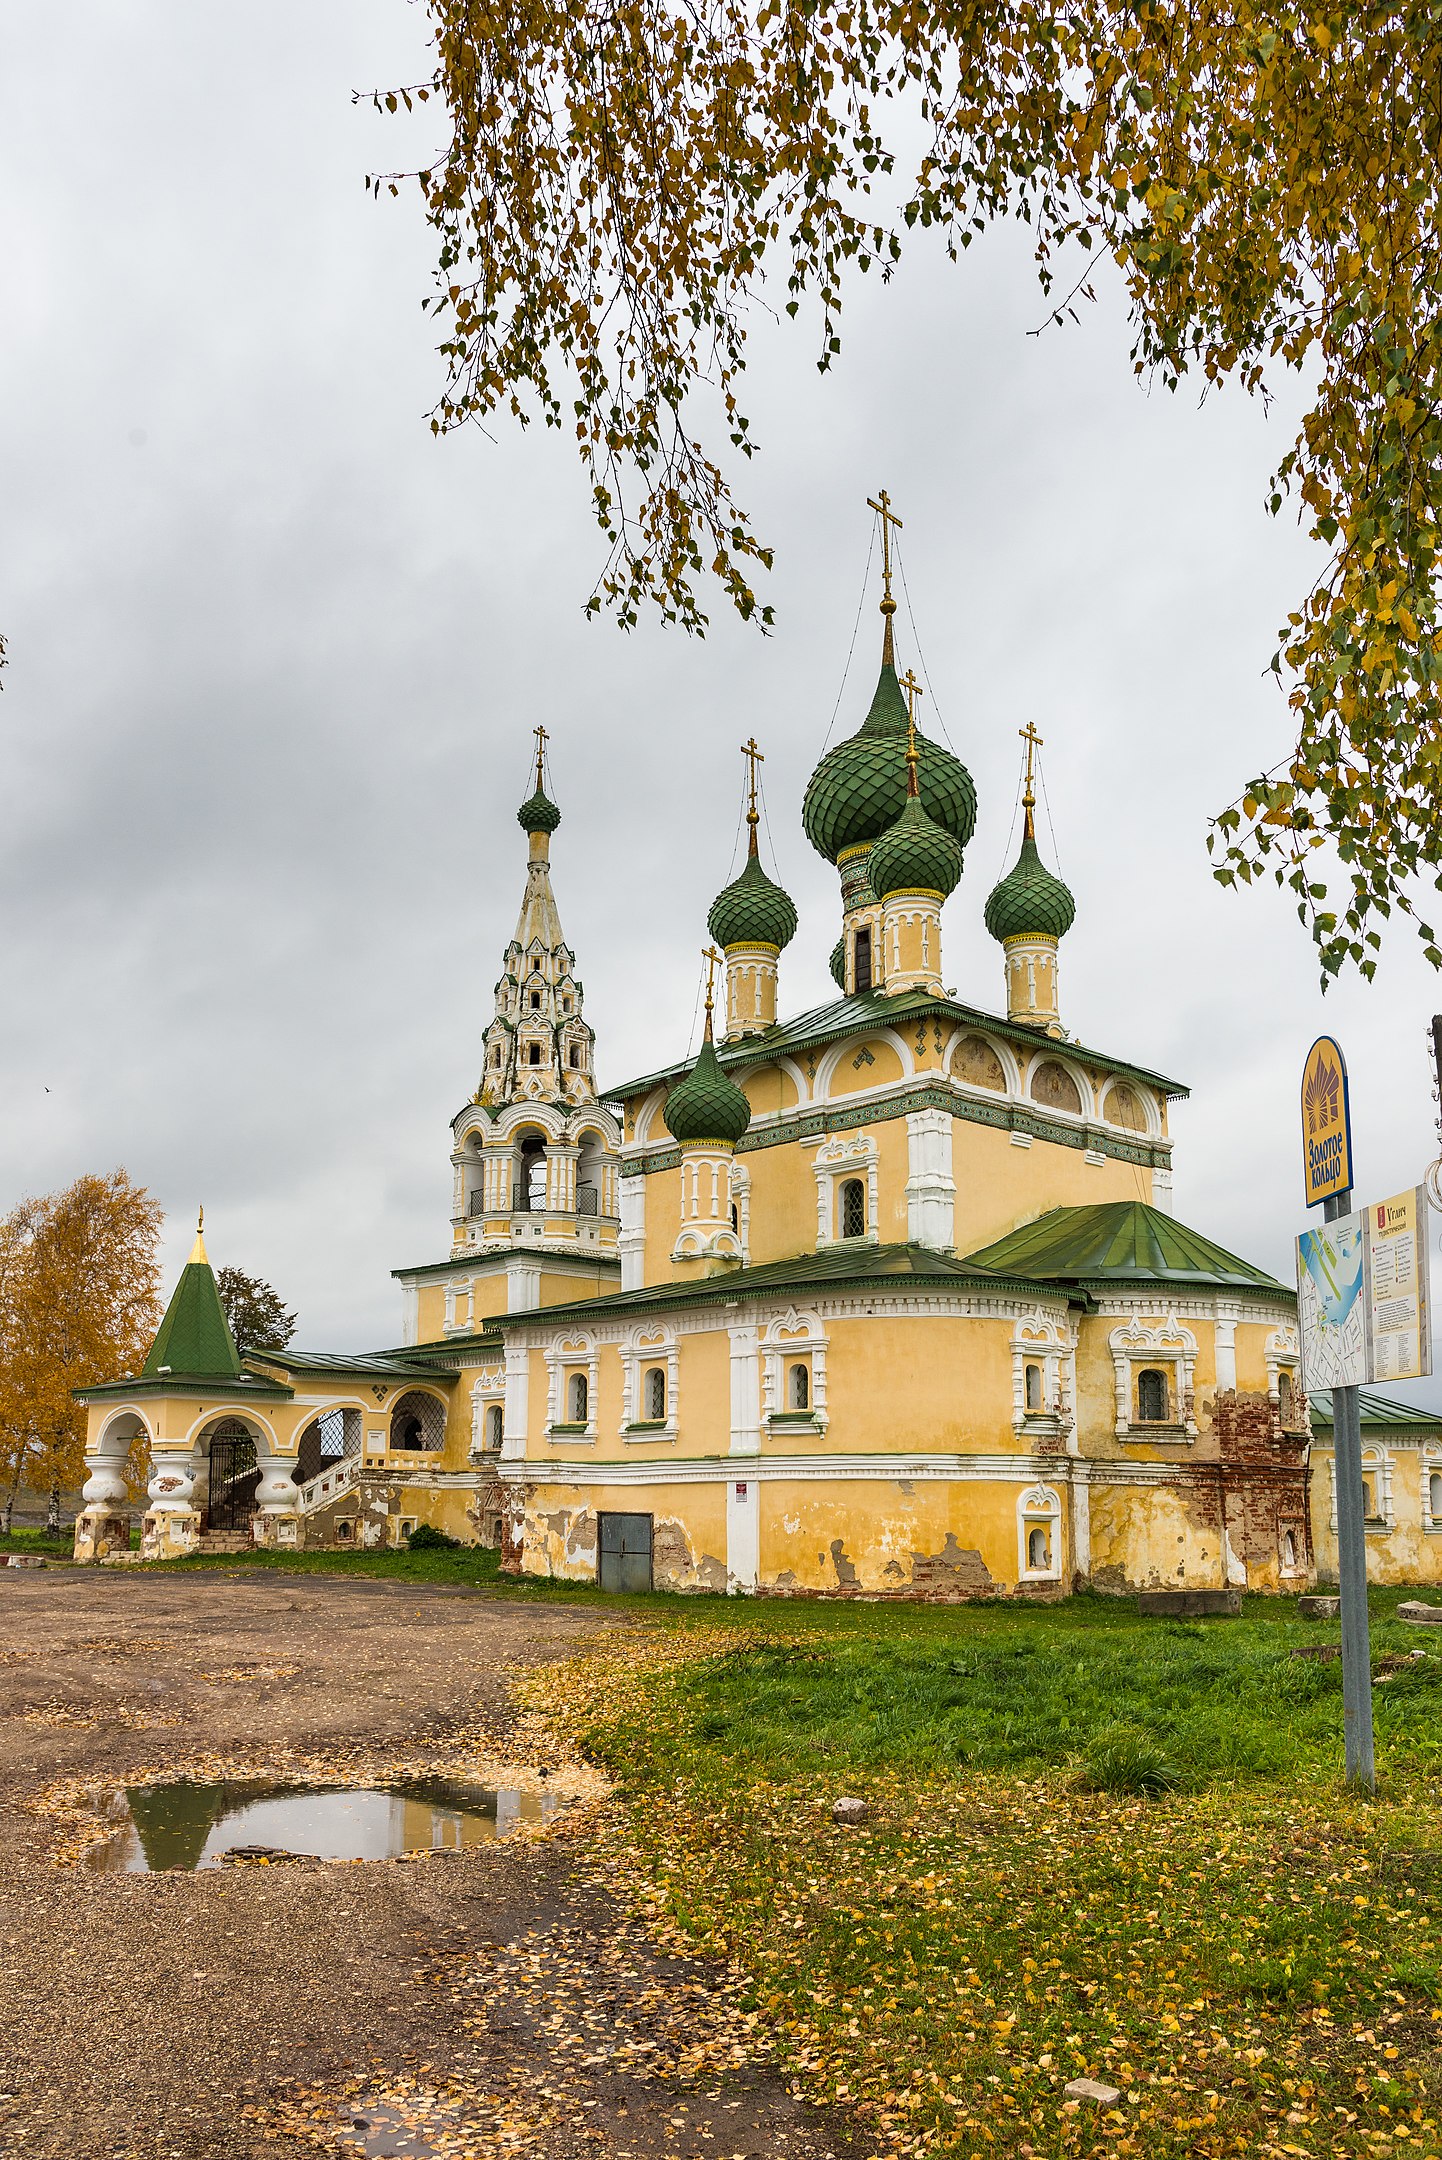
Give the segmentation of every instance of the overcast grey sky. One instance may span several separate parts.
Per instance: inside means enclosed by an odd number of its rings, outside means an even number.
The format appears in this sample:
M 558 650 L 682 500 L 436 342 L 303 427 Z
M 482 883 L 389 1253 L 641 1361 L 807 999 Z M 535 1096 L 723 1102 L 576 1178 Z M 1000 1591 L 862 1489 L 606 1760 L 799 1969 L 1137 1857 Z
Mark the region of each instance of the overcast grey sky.
M 1039 725 L 1060 864 L 1079 901 L 1061 975 L 1063 1019 L 1084 1042 L 1175 1074 L 1195 1091 L 1175 1116 L 1178 1215 L 1285 1276 L 1301 1210 L 1296 1078 L 1314 1033 L 1335 1031 L 1350 1058 L 1360 1194 L 1380 1197 L 1418 1179 L 1436 1149 L 1423 1030 L 1440 991 L 1403 928 L 1375 985 L 1319 995 L 1310 946 L 1283 895 L 1222 893 L 1207 873 L 1205 817 L 1288 746 L 1286 704 L 1266 672 L 1274 628 L 1316 571 L 1310 547 L 1260 506 L 1298 408 L 1138 388 L 1115 295 L 1047 336 L 1024 232 L 995 233 L 957 269 L 920 250 L 891 288 L 856 291 L 840 368 L 819 378 L 804 338 L 757 327 L 750 503 L 777 552 L 774 637 L 719 620 L 705 643 L 648 624 L 629 637 L 581 613 L 602 553 L 568 447 L 539 429 L 433 440 L 424 417 L 442 381 L 424 316 L 432 244 L 414 201 L 370 200 L 362 177 L 428 141 L 351 104 L 351 90 L 427 73 L 421 11 L 404 0 L 253 0 L 244 10 L 80 0 L 8 13 L 0 37 L 0 214 L 7 306 L 0 356 L 0 617 L 13 653 L 0 708 L 1 1203 L 122 1161 L 168 1208 L 167 1282 L 184 1257 L 202 1199 L 212 1257 L 267 1275 L 300 1310 L 303 1344 L 345 1348 L 398 1338 L 392 1267 L 446 1254 L 450 1116 L 474 1086 L 494 981 L 522 891 L 528 730 L 545 720 L 564 819 L 553 850 L 557 898 L 583 974 L 603 1078 L 649 1068 L 687 1040 L 708 903 L 728 875 L 745 735 L 762 740 L 771 835 L 803 926 L 782 967 L 785 1010 L 823 1001 L 839 914 L 835 875 L 800 833 L 799 799 L 832 720 L 869 550 L 867 495 L 886 484 L 903 516 L 908 588 L 937 710 L 979 784 L 979 827 L 945 923 L 949 979 L 983 1008 L 1004 1004 L 999 954 L 980 926 L 986 891 L 1006 865 L 1022 724 Z M 878 656 L 872 591 L 835 732 L 851 732 L 867 708 Z

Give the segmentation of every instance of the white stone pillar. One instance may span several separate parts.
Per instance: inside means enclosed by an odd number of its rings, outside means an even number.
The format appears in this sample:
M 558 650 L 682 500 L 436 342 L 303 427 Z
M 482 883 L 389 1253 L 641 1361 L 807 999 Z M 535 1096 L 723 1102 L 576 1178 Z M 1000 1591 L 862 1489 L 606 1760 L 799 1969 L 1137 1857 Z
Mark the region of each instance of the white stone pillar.
M 754 1473 L 743 1479 L 732 1478 L 727 1484 L 726 1510 L 728 1594 L 754 1594 L 759 1580 L 759 1485 Z
M 622 1292 L 643 1287 L 646 1201 L 644 1174 L 618 1176 L 619 1193 L 620 1229 L 617 1242 L 621 1266 L 621 1288 Z
M 952 1173 L 953 1119 L 945 1110 L 934 1108 L 908 1113 L 907 1120 L 909 1178 L 906 1186 L 909 1241 L 933 1249 L 950 1252 L 955 1242 L 955 1182 Z
M 502 1459 L 522 1459 L 526 1455 L 529 1413 L 529 1347 L 521 1340 L 508 1333 L 505 1355 L 505 1390 Z
M 732 1455 L 756 1455 L 760 1448 L 760 1370 L 757 1328 L 753 1324 L 729 1328 L 730 1360 L 730 1451 Z

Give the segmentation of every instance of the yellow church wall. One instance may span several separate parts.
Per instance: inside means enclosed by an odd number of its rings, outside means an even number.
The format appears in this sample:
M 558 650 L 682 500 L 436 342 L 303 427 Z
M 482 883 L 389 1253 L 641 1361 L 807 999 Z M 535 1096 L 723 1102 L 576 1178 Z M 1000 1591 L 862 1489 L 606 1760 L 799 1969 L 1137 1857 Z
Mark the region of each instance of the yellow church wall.
M 953 1175 L 956 1184 L 955 1250 L 964 1257 L 1055 1207 L 1118 1201 L 1153 1201 L 1151 1169 L 1107 1156 L 1101 1163 L 1088 1163 L 1083 1152 L 1032 1135 L 1029 1147 L 1017 1146 L 1007 1130 L 959 1119 L 953 1120 Z
M 783 1590 L 884 1592 L 912 1589 L 940 1597 L 949 1593 L 979 1596 L 1016 1590 L 1020 1572 L 1017 1502 L 1027 1485 L 1005 1480 L 909 1480 L 902 1478 L 866 1480 L 766 1480 L 761 1483 L 760 1580 L 763 1587 Z M 1066 1552 L 1066 1494 L 1063 1488 L 1059 1546 Z M 1060 1581 L 1039 1584 L 1042 1592 L 1059 1593 Z
M 1424 1459 L 1416 1443 L 1385 1442 L 1384 1453 L 1390 1460 L 1390 1492 L 1379 1505 L 1390 1504 L 1391 1522 L 1388 1528 L 1368 1528 L 1365 1537 L 1368 1580 L 1383 1585 L 1430 1585 L 1442 1582 L 1442 1529 L 1425 1528 L 1423 1479 L 1442 1466 L 1442 1454 L 1435 1460 Z M 1335 1583 L 1338 1575 L 1337 1533 L 1333 1525 L 1332 1445 L 1314 1440 L 1311 1457 L 1310 1510 L 1314 1554 L 1319 1579 Z M 1376 1440 L 1363 1428 L 1363 1474 L 1375 1496 L 1383 1484 Z
M 753 1118 L 778 1115 L 796 1106 L 799 1099 L 796 1084 L 790 1072 L 777 1064 L 766 1064 L 745 1075 L 739 1083 L 751 1107 Z
M 881 1037 L 871 1036 L 847 1042 L 830 1080 L 829 1095 L 833 1097 L 845 1096 L 898 1082 L 905 1076 L 902 1062 L 893 1045 Z
M 1178 1486 L 1148 1484 L 1144 1487 L 1093 1484 L 1090 1489 L 1090 1581 L 1097 1589 L 1115 1594 L 1148 1589 L 1225 1587 L 1226 1577 L 1220 1529 L 1197 1503 L 1197 1496 Z
M 827 1360 L 828 1425 L 825 1433 L 794 1440 L 789 1428 L 772 1429 L 768 1445 L 774 1452 L 801 1453 L 808 1448 L 830 1453 L 900 1451 L 1011 1453 L 1027 1447 L 1012 1432 L 1011 1320 L 898 1316 L 881 1321 L 859 1314 L 855 1319 L 829 1321 Z

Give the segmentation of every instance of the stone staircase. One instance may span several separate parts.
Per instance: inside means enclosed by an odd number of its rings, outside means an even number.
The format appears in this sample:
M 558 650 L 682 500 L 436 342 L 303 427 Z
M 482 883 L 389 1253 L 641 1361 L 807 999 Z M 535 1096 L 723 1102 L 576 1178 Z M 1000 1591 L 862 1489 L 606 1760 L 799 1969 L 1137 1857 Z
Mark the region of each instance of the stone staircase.
M 253 1540 L 248 1532 L 207 1532 L 201 1534 L 194 1549 L 197 1554 L 208 1557 L 214 1557 L 244 1553 L 252 1550 Z

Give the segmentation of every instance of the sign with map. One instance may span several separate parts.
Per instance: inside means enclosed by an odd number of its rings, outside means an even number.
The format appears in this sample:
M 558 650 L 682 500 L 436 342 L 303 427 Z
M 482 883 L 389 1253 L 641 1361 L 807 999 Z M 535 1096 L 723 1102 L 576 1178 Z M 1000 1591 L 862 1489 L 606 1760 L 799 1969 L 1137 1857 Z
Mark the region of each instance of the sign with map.
M 1366 1209 L 1366 1236 L 1370 1335 L 1370 1381 L 1385 1382 L 1419 1378 L 1432 1372 L 1426 1192 L 1419 1186 Z
M 1366 1221 L 1357 1211 L 1307 1230 L 1297 1240 L 1298 1313 L 1304 1388 L 1308 1393 L 1364 1384 L 1369 1380 L 1368 1309 L 1366 1294 Z
M 1306 1205 L 1311 1206 L 1350 1188 L 1352 1182 L 1349 1099 L 1345 1060 L 1336 1040 L 1325 1036 L 1316 1040 L 1305 1061 L 1301 1089 L 1301 1105 Z

